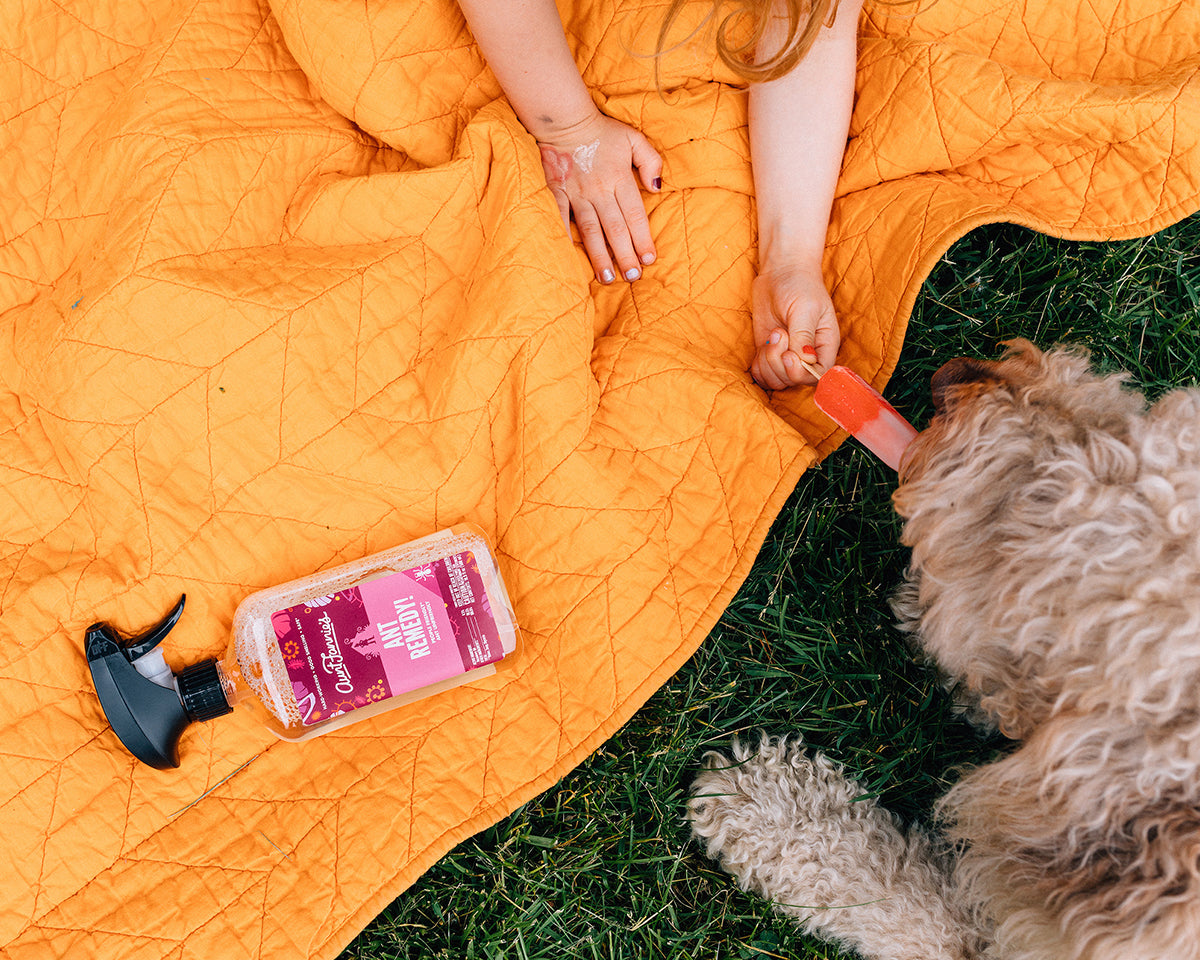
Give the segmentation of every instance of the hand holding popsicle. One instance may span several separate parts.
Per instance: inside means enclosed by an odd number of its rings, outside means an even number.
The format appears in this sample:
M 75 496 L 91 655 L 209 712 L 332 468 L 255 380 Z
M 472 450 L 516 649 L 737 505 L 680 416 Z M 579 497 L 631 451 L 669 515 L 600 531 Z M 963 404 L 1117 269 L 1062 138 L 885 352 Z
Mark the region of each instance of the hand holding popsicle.
M 811 385 L 815 380 L 810 364 L 831 365 L 835 360 L 840 343 L 838 320 L 818 267 L 789 261 L 784 267 L 765 269 L 755 278 L 752 289 L 752 314 L 754 338 L 757 349 L 750 368 L 754 380 L 765 389 L 776 390 L 799 385 Z

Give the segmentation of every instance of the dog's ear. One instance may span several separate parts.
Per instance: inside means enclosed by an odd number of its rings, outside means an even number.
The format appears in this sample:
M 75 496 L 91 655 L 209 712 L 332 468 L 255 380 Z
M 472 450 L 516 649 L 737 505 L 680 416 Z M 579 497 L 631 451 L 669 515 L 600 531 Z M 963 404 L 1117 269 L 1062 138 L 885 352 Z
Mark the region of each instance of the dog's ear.
M 950 360 L 935 372 L 930 381 L 935 412 L 942 413 L 947 404 L 967 392 L 974 393 L 979 391 L 964 388 L 986 389 L 1002 383 L 1034 379 L 1036 372 L 1041 366 L 1045 354 L 1029 341 L 1021 338 L 1016 338 L 1003 343 L 1005 351 L 1001 361 L 990 361 L 961 357 Z
M 995 931 L 998 955 L 1015 957 L 1052 956 L 1064 960 L 1154 960 L 1193 955 L 1200 937 L 1200 811 L 1179 784 L 1148 785 L 1137 773 L 1145 764 L 1125 751 L 1142 756 L 1144 743 L 1135 736 L 1108 738 L 1097 734 L 1095 718 L 1060 718 L 1041 727 L 1028 742 L 1008 757 L 972 771 L 944 797 L 939 809 L 949 836 L 965 846 L 955 874 L 963 896 L 999 921 Z
M 947 412 L 950 403 L 958 399 L 970 387 L 986 388 L 1001 382 L 1003 378 L 999 374 L 1000 363 L 960 357 L 951 360 L 942 365 L 931 377 L 931 393 L 935 412 L 939 414 Z

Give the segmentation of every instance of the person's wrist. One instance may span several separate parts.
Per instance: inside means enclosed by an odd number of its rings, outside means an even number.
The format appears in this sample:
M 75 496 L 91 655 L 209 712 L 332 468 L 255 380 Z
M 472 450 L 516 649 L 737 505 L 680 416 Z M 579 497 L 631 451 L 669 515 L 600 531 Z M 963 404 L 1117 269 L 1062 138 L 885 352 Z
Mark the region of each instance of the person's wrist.
M 595 138 L 598 134 L 598 128 L 601 122 L 602 114 L 589 99 L 587 106 L 578 108 L 558 116 L 540 115 L 524 125 L 538 143 L 555 146 L 574 145 Z
M 759 273 L 767 273 L 776 270 L 793 270 L 799 268 L 820 271 L 824 252 L 824 236 L 818 239 L 810 236 L 789 231 L 781 225 L 764 225 L 760 227 L 758 246 L 759 260 Z

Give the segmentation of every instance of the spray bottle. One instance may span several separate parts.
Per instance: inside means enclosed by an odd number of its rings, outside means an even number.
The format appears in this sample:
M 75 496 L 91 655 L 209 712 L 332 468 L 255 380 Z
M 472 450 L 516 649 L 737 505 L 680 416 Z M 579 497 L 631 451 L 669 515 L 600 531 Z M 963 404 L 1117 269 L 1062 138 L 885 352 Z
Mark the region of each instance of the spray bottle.
M 179 766 L 178 740 L 189 723 L 214 720 L 244 703 L 282 740 L 302 741 L 495 672 L 496 665 L 516 650 L 519 631 L 493 552 L 480 530 L 463 524 L 335 568 L 254 593 L 244 599 L 235 612 L 229 649 L 223 660 L 207 659 L 172 673 L 159 645 L 184 613 L 184 596 L 164 619 L 140 635 L 126 639 L 105 622 L 88 628 L 85 643 L 87 659 L 103 711 L 123 745 L 138 759 L 161 770 Z

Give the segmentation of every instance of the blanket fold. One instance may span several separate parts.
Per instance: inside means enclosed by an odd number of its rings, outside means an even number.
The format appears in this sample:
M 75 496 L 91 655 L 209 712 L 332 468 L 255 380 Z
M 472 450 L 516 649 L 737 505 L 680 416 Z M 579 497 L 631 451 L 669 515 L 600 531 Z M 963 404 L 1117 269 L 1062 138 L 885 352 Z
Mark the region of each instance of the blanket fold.
M 664 192 L 646 199 L 659 257 L 635 285 L 598 286 L 546 190 L 536 146 L 517 121 L 450 0 L 189 0 L 136 8 L 106 0 L 72 11 L 48 0 L 25 0 L 4 12 L 0 164 L 0 506 L 0 816 L 6 858 L 0 940 L 5 957 L 331 957 L 441 854 L 551 785 L 610 736 L 695 650 L 737 589 L 798 476 L 843 439 L 802 390 L 767 396 L 750 381 L 749 295 L 756 249 L 744 87 L 713 56 L 701 1 L 685 8 L 678 45 L 657 64 L 648 56 L 664 4 L 647 0 L 562 0 L 563 22 L 586 81 L 606 111 L 643 129 L 665 156 Z M 844 329 L 843 361 L 882 387 L 895 366 L 919 283 L 953 240 L 980 223 L 1008 220 L 1071 238 L 1127 237 L 1156 230 L 1200 208 L 1200 8 L 1180 0 L 1072 5 L 966 0 L 917 7 L 869 6 L 863 18 L 857 103 L 824 264 Z M 136 764 L 106 727 L 82 655 L 83 629 L 99 618 L 136 631 L 187 592 L 189 607 L 165 648 L 173 668 L 224 651 L 236 603 L 252 592 L 466 520 L 480 525 L 494 541 L 524 636 L 514 669 L 301 745 L 279 743 L 242 711 L 185 733 L 180 770 L 164 773 Z

